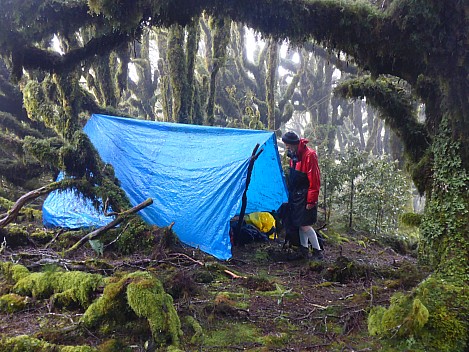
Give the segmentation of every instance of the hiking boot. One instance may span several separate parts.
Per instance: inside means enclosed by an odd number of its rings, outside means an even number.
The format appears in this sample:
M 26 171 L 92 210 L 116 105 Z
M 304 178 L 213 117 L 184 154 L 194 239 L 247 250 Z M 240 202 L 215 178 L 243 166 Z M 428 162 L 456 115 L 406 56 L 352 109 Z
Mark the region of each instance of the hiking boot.
M 302 260 L 303 258 L 302 254 L 297 251 L 293 251 L 295 252 L 288 253 L 287 256 L 287 261 L 293 261 Z
M 321 250 L 313 249 L 313 252 L 310 259 L 320 261 L 324 259 L 323 250 Z
M 300 258 L 306 259 L 310 259 L 311 258 L 311 254 L 308 247 L 300 246 L 299 249 Z

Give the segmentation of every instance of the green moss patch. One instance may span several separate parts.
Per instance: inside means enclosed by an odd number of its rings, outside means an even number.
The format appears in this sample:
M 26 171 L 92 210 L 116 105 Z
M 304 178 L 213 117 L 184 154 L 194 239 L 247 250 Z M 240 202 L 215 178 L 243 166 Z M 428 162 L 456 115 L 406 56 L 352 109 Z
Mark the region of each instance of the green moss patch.
M 436 277 L 430 277 L 416 288 L 412 294 L 406 295 L 398 293 L 393 296 L 389 308 L 379 306 L 372 309 L 368 318 L 368 328 L 371 335 L 377 335 L 385 338 L 389 343 L 401 346 L 403 351 L 410 346 L 416 351 L 436 351 L 449 352 L 464 351 L 467 346 L 467 336 L 469 336 L 469 324 L 467 319 L 469 310 L 469 293 L 466 287 L 454 285 Z
M 182 334 L 180 320 L 174 307 L 172 297 L 164 291 L 161 282 L 149 273 L 145 272 L 135 272 L 119 278 L 114 278 L 111 282 L 107 284 L 101 297 L 88 307 L 80 321 L 89 328 L 99 326 L 117 327 L 120 323 L 140 317 L 145 318 L 148 322 L 152 337 L 157 345 L 171 345 L 178 346 L 180 337 Z
M 4 263 L 0 263 L 0 270 L 3 275 L 6 279 L 12 283 L 15 283 L 21 279 L 29 275 L 30 271 L 24 266 L 19 264 L 15 264 L 11 262 L 2 262 Z
M 0 352 L 97 352 L 97 349 L 87 346 L 63 346 L 52 344 L 42 340 L 34 338 L 24 335 L 13 337 L 10 338 L 6 337 L 0 339 Z
M 38 298 L 47 298 L 52 296 L 53 301 L 62 306 L 68 306 L 73 303 L 78 304 L 85 308 L 88 307 L 92 300 L 92 293 L 103 284 L 103 279 L 101 275 L 88 273 L 77 271 L 64 272 L 60 271 L 49 271 L 45 272 L 32 273 L 19 279 L 13 288 L 13 292 L 26 296 L 32 296 Z
M 252 324 L 240 323 L 234 324 L 232 323 L 225 327 L 221 327 L 215 331 L 207 334 L 204 345 L 208 348 L 221 350 L 230 346 L 235 346 L 238 348 L 245 346 L 262 345 L 262 341 L 261 339 L 262 335 L 256 326 Z
M 0 297 L 0 312 L 3 311 L 3 312 L 12 313 L 14 312 L 23 310 L 27 305 L 29 302 L 29 298 L 25 297 L 12 293 L 9 294 L 6 294 Z

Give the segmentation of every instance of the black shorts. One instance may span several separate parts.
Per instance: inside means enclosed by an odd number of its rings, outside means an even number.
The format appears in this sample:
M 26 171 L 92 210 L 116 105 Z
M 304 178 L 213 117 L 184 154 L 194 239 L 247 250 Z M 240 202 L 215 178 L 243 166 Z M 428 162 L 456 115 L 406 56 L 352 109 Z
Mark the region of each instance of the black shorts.
M 293 192 L 290 195 L 289 203 L 290 221 L 292 225 L 297 227 L 301 226 L 305 226 L 312 225 L 317 222 L 317 205 L 311 209 L 306 209 L 307 188 L 299 191 Z
M 317 221 L 317 206 L 316 206 L 311 209 L 305 209 L 303 215 L 303 217 L 302 226 L 306 226 L 315 224 Z

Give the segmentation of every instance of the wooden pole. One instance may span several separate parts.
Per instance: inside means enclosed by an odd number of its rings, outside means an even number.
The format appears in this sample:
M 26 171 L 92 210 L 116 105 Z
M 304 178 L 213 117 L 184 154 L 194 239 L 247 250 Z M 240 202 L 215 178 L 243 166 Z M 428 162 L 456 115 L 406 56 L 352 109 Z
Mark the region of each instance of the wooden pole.
M 240 213 L 239 217 L 235 234 L 235 236 L 239 238 L 241 231 L 243 221 L 247 204 L 247 192 L 249 185 L 254 164 L 255 161 L 263 151 L 263 149 L 262 149 L 257 153 L 258 147 L 259 149 L 259 144 L 256 144 L 251 156 L 247 172 L 246 185 L 242 198 L 242 204 Z

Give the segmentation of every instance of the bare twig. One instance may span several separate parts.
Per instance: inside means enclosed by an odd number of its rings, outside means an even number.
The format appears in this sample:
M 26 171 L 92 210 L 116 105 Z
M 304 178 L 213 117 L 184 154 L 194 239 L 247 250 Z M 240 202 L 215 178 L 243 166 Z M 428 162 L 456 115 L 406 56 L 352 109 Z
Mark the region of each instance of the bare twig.
M 322 306 L 317 304 L 311 303 L 311 305 L 318 308 L 323 310 L 328 308 L 329 307 Z
M 175 222 L 173 222 L 175 221 L 171 222 L 169 226 L 167 226 L 167 231 L 171 231 L 173 226 L 174 226 Z
M 109 198 L 107 198 L 105 202 L 104 207 L 103 214 L 106 216 L 118 216 L 119 214 L 120 213 L 114 212 L 107 212 L 109 204 Z
M 320 227 L 314 230 L 316 231 L 316 232 L 321 230 L 327 227 L 328 224 L 326 223 L 324 224 Z
M 175 257 L 182 257 L 202 266 L 204 266 L 204 263 L 193 258 L 183 253 L 173 253 L 168 256 Z
M 369 292 L 365 287 L 363 287 L 364 291 L 368 293 L 370 297 L 370 302 L 369 306 L 372 307 L 373 305 L 373 298 L 374 300 L 373 293 L 373 282 L 370 282 L 370 288 Z
M 64 231 L 64 229 L 61 229 L 53 238 L 51 241 L 46 244 L 44 248 L 47 249 L 52 243 L 56 241 L 56 240 Z
M 290 320 L 297 321 L 301 321 L 305 319 L 307 319 L 317 310 L 313 309 L 308 312 L 308 313 L 295 318 L 290 318 Z
M 5 249 L 7 245 L 6 239 L 4 236 L 2 243 L 0 245 L 0 253 L 2 253 Z
M 52 312 L 48 312 L 47 315 L 59 317 L 64 318 L 70 320 L 71 323 L 75 325 L 76 324 L 78 324 L 78 322 L 75 322 L 72 317 L 71 315 L 67 314 L 61 314 Z M 78 315 L 74 315 L 77 316 L 82 316 L 82 314 Z
M 118 241 L 118 240 L 130 225 L 131 222 L 130 222 L 128 223 L 127 223 L 123 230 L 122 230 L 116 238 L 109 243 L 105 245 L 104 244 L 104 248 L 108 247 L 109 246 Z

